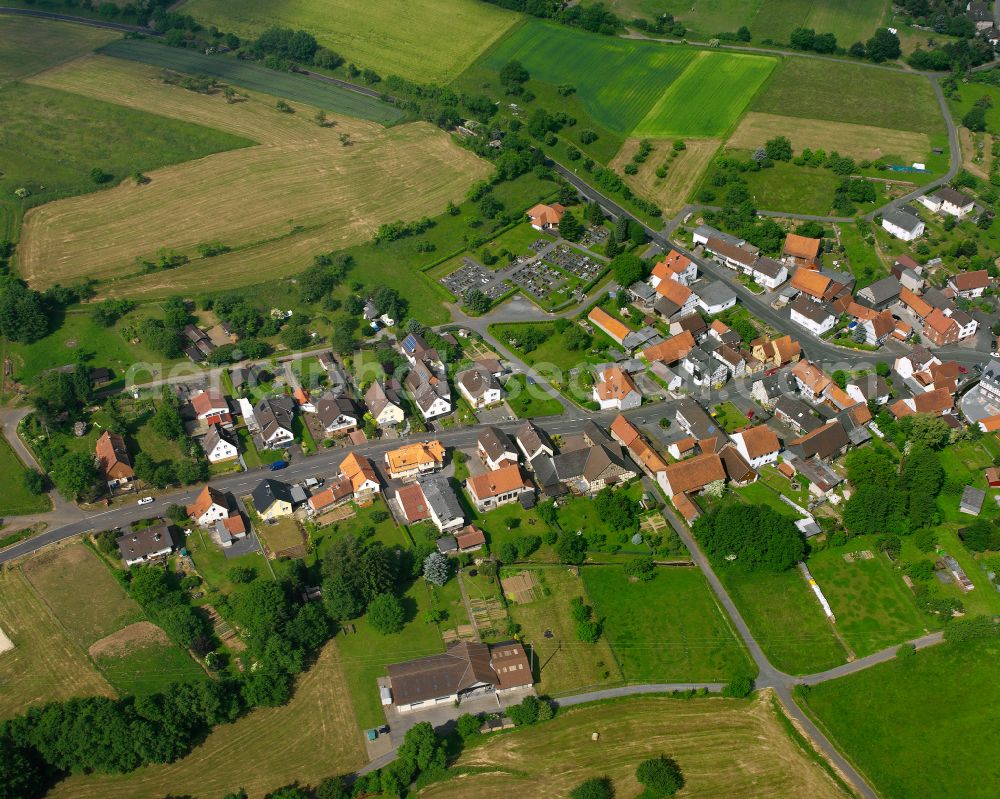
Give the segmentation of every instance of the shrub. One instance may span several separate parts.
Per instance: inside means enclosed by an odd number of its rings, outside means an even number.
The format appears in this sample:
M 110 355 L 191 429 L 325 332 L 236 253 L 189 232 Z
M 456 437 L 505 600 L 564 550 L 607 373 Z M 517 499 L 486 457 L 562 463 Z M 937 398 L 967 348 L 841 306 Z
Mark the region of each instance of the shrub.
M 642 762 L 637 769 L 636 778 L 645 788 L 644 796 L 650 799 L 671 796 L 683 787 L 685 783 L 680 767 L 672 758 L 662 755 Z
M 570 792 L 571 799 L 613 799 L 615 794 L 613 785 L 609 777 L 600 777 L 587 780 L 580 784 Z
M 753 679 L 745 675 L 732 678 L 724 687 L 722 691 L 723 696 L 731 698 L 744 698 L 748 696 L 752 690 L 753 686 Z

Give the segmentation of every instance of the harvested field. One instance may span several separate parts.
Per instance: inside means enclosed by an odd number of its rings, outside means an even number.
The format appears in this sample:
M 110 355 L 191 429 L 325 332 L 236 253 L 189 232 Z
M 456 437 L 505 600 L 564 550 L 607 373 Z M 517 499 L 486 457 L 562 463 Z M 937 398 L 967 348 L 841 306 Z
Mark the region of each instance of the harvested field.
M 0 85 L 35 74 L 65 61 L 81 56 L 104 44 L 122 36 L 118 32 L 69 23 L 15 16 L 4 16 L 2 23 L 2 45 L 0 49 Z
M 148 621 L 141 621 L 129 625 L 97 641 L 89 647 L 88 653 L 93 659 L 119 657 L 128 653 L 130 649 L 156 644 L 167 644 L 171 642 L 162 629 Z
M 191 754 L 171 764 L 146 767 L 127 775 L 75 775 L 56 786 L 47 796 L 65 799 L 132 799 L 139 797 L 181 796 L 218 797 L 243 786 L 254 799 L 293 781 L 314 785 L 325 777 L 354 770 L 365 762 L 364 749 L 354 716 L 336 646 L 328 642 L 315 664 L 297 681 L 291 701 L 282 707 L 256 710 L 232 724 L 217 726 Z
M 299 105 L 293 115 L 276 111 L 272 99 L 253 95 L 247 101 L 228 105 L 222 95 L 202 95 L 162 83 L 158 69 L 100 57 L 48 72 L 36 80 L 47 85 L 252 137 L 260 146 L 216 155 L 149 173 L 150 184 L 138 187 L 129 181 L 97 195 L 58 201 L 32 210 L 26 217 L 18 257 L 23 275 L 35 286 L 68 283 L 85 275 L 110 282 L 101 293 L 146 296 L 173 293 L 180 284 L 188 291 L 247 285 L 300 272 L 310 265 L 313 255 L 367 240 L 380 223 L 397 219 L 410 220 L 440 211 L 448 201 L 461 198 L 471 183 L 488 175 L 489 164 L 453 144 L 447 135 L 422 122 L 388 129 L 354 119 L 338 118 L 335 127 L 320 128 L 313 119 L 313 110 Z M 135 258 L 153 259 L 162 247 L 191 256 L 191 262 L 175 269 L 144 274 Z M 220 240 L 234 251 L 209 259 L 197 257 L 197 243 Z M 348 135 L 350 146 L 341 145 L 340 135 Z
M 932 149 L 928 134 L 916 132 L 826 120 L 793 118 L 776 114 L 750 112 L 743 119 L 726 144 L 728 148 L 753 150 L 769 139 L 781 135 L 788 136 L 796 154 L 806 148 L 837 152 L 859 159 L 875 160 L 889 156 L 897 157 L 905 164 L 924 161 Z
M 187 651 L 174 644 L 158 626 L 146 621 L 132 624 L 92 645 L 89 649 L 89 654 L 108 680 L 122 696 L 131 695 L 139 696 L 167 691 L 172 684 L 192 681 L 203 677 L 204 673 Z
M 33 705 L 78 696 L 115 696 L 112 688 L 88 659 L 83 649 L 73 642 L 42 602 L 28 581 L 18 569 L 9 567 L 0 571 L 0 617 L 4 631 L 14 645 L 14 649 L 0 655 L 0 720 L 9 718 Z
M 57 549 L 44 551 L 23 563 L 21 570 L 47 606 L 73 639 L 82 647 L 87 647 L 130 624 L 143 618 L 142 610 L 125 592 L 98 557 L 81 542 Z
M 622 169 L 632 158 L 642 140 L 638 138 L 629 138 L 608 166 L 620 174 L 634 191 L 658 204 L 668 216 L 682 208 L 705 169 L 711 161 L 720 144 L 719 139 L 685 140 L 686 150 L 679 152 L 676 158 L 669 159 L 674 140 L 652 140 L 653 149 L 645 162 L 639 165 L 636 175 L 622 175 Z M 666 177 L 660 179 L 656 174 L 657 167 L 665 163 L 669 165 Z
M 456 765 L 489 770 L 485 773 L 459 776 L 419 792 L 422 799 L 446 799 L 475 796 L 485 799 L 506 799 L 512 794 L 527 796 L 568 796 L 571 789 L 585 779 L 607 775 L 613 780 L 618 796 L 635 798 L 642 791 L 634 775 L 637 764 L 647 757 L 666 752 L 680 763 L 686 782 L 684 797 L 739 797 L 743 799 L 840 799 L 845 795 L 829 776 L 787 735 L 766 693 L 748 701 L 709 698 L 685 701 L 667 698 L 638 698 L 565 710 L 551 722 L 491 738 L 462 754 Z M 601 734 L 597 742 L 590 740 L 593 732 Z
M 371 3 L 359 3 L 352 0 L 286 0 L 278 4 L 265 0 L 244 0 L 237 4 L 221 0 L 191 0 L 184 5 L 184 12 L 207 24 L 215 23 L 222 30 L 233 31 L 242 37 L 254 37 L 267 28 L 275 25 L 309 30 L 319 42 L 363 67 L 372 68 L 383 74 L 396 74 L 414 80 L 429 82 L 445 82 L 454 77 L 509 28 L 518 18 L 516 14 L 477 0 L 423 0 L 419 4 L 400 0 L 381 0 Z

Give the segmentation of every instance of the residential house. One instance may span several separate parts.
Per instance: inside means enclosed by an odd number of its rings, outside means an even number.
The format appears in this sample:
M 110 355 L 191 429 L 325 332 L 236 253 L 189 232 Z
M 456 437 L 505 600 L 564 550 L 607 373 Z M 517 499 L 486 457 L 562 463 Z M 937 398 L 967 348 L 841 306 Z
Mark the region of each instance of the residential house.
M 222 547 L 227 548 L 231 547 L 235 541 L 245 539 L 249 532 L 249 529 L 244 515 L 237 509 L 229 516 L 216 522 L 215 527 L 217 537 Z
M 365 405 L 378 427 L 383 428 L 397 426 L 404 421 L 405 415 L 401 401 L 396 389 L 392 386 L 376 379 L 369 387 L 365 393 L 364 398 Z
M 704 341 L 707 336 L 708 328 L 706 322 L 699 313 L 692 313 L 671 322 L 669 330 L 671 336 L 676 336 L 686 332 L 690 333 L 696 342 Z
M 667 496 L 672 497 L 682 494 L 698 493 L 711 483 L 726 480 L 726 473 L 720 455 L 715 453 L 705 453 L 669 465 L 661 474 L 660 484 Z
M 518 463 L 519 459 L 516 447 L 505 432 L 496 427 L 488 426 L 482 430 L 477 439 L 477 451 L 482 462 L 491 470 L 496 470 L 505 465 Z
M 668 364 L 673 364 L 685 357 L 696 345 L 693 335 L 686 330 L 640 352 L 640 357 L 651 363 L 658 361 Z
M 239 458 L 239 452 L 236 440 L 217 423 L 210 427 L 208 432 L 202 440 L 202 447 L 209 462 L 213 464 L 228 462 Z
M 585 493 L 595 493 L 610 485 L 628 482 L 637 476 L 637 472 L 626 456 L 623 447 L 607 436 L 594 422 L 588 422 L 581 434 L 569 437 L 564 442 L 559 454 L 552 458 L 552 464 L 559 482 L 572 486 Z
M 699 442 L 719 441 L 719 446 L 728 439 L 722 427 L 693 399 L 688 396 L 677 402 L 675 412 L 675 419 L 680 428 Z
M 806 237 L 792 233 L 788 233 L 783 246 L 782 259 L 789 267 L 804 267 L 818 269 L 820 262 L 820 252 L 822 240 L 814 238 Z
M 294 413 L 294 402 L 291 397 L 282 395 L 263 399 L 253 408 L 253 415 L 263 446 L 269 449 L 281 448 L 294 441 L 293 423 Z
M 830 278 L 815 270 L 804 268 L 798 268 L 793 274 L 791 279 L 790 288 L 797 290 L 800 294 L 804 294 L 816 302 L 822 302 L 832 282 Z
M 560 222 L 565 213 L 566 209 L 563 205 L 556 203 L 550 205 L 540 203 L 530 208 L 527 212 L 532 227 L 537 230 L 544 231 L 557 230 Z
M 901 289 L 900 282 L 894 277 L 890 275 L 859 290 L 856 295 L 858 302 L 878 311 L 884 310 L 898 301 L 900 297 Z
M 464 512 L 460 502 L 447 479 L 441 476 L 432 476 L 419 479 L 417 483 L 423 495 L 429 517 L 439 531 L 443 532 L 455 530 L 465 526 Z
M 688 287 L 697 277 L 697 266 L 689 257 L 675 250 L 671 249 L 669 253 L 654 265 L 650 279 L 650 284 L 655 290 L 663 280 L 672 280 Z
M 798 438 L 792 439 L 786 443 L 787 449 L 798 458 L 804 460 L 815 456 L 824 461 L 842 454 L 846 451 L 850 443 L 847 432 L 842 423 L 835 419 Z
M 97 466 L 103 480 L 111 490 L 129 485 L 134 478 L 134 473 L 126 445 L 122 436 L 109 430 L 105 431 L 98 439 L 95 446 L 95 453 Z
M 784 376 L 780 375 L 757 377 L 753 382 L 751 388 L 751 397 L 765 408 L 772 409 L 785 392 Z
M 785 265 L 765 256 L 759 256 L 749 268 L 742 270 L 751 280 L 769 290 L 774 290 L 788 279 L 788 272 Z
M 946 387 L 925 392 L 912 397 L 898 400 L 890 406 L 890 410 L 896 418 L 900 418 L 918 413 L 926 413 L 941 416 L 951 414 L 954 408 L 954 399 L 950 391 Z
M 961 272 L 950 277 L 947 285 L 957 296 L 965 298 L 977 298 L 982 296 L 984 292 L 990 285 L 990 278 L 986 269 L 967 272 Z
M 884 377 L 877 375 L 867 375 L 850 380 L 846 386 L 846 393 L 857 402 L 862 403 L 874 402 L 879 405 L 887 404 L 890 396 L 890 389 Z
M 914 291 L 906 287 L 901 285 L 900 292 L 899 302 L 919 319 L 924 320 L 935 309 L 930 304 Z
M 335 396 L 331 393 L 326 393 L 320 399 L 316 406 L 316 416 L 322 427 L 325 435 L 329 437 L 346 433 L 358 428 L 362 421 L 363 415 L 361 410 L 353 399 L 344 395 Z
M 806 398 L 814 402 L 822 398 L 829 386 L 833 385 L 832 381 L 819 367 L 807 360 L 799 360 L 789 372 L 794 379 L 800 393 Z
M 625 447 L 630 457 L 642 470 L 645 474 L 657 481 L 659 473 L 666 469 L 667 464 L 662 458 L 641 435 L 638 429 L 627 420 L 622 414 L 615 418 L 610 427 L 610 432 L 613 439 L 620 444 Z
M 1000 403 L 1000 360 L 992 358 L 981 374 L 979 386 L 979 391 L 986 396 L 983 398 L 991 402 Z
M 618 367 L 609 367 L 599 374 L 599 380 L 595 385 L 593 391 L 593 397 L 602 410 L 613 409 L 623 410 L 639 407 L 642 400 L 642 395 L 629 375 Z
M 994 27 L 994 14 L 990 3 L 983 0 L 971 0 L 966 7 L 966 18 L 973 22 L 976 32 L 987 31 Z
M 946 314 L 939 308 L 934 308 L 924 321 L 924 338 L 929 342 L 937 346 L 943 346 L 956 343 L 960 340 L 961 327 L 957 321 Z
M 974 210 L 974 201 L 961 192 L 947 186 L 941 188 L 930 194 L 921 196 L 919 200 L 923 205 L 935 213 L 946 214 L 962 219 Z
M 733 444 L 729 443 L 722 448 L 719 453 L 728 481 L 737 486 L 745 486 L 756 481 L 759 476 L 757 472 Z
M 838 485 L 844 481 L 826 462 L 814 456 L 808 459 L 790 458 L 784 462 L 809 482 L 809 492 L 818 499 L 823 499 Z
M 213 526 L 217 521 L 230 517 L 230 508 L 228 500 L 224 493 L 209 486 L 205 486 L 193 503 L 186 508 L 187 515 L 200 526 L 204 527 Z
M 836 317 L 828 306 L 811 301 L 801 294 L 790 304 L 790 317 L 792 321 L 804 327 L 815 335 L 819 336 L 833 329 L 836 323 Z
M 178 546 L 173 529 L 169 524 L 159 523 L 138 530 L 132 529 L 117 538 L 117 542 L 120 555 L 126 566 L 131 566 L 156 560 L 170 554 Z M 84 597 L 79 598 L 85 602 Z
M 535 459 L 541 456 L 554 457 L 555 450 L 547 433 L 542 429 L 538 427 L 531 421 L 527 420 L 520 425 L 516 431 L 515 436 L 516 443 L 523 453 L 530 468 Z
M 801 435 L 816 430 L 824 424 L 813 413 L 811 407 L 793 397 L 783 396 L 778 399 L 774 407 L 775 418 L 787 424 Z
M 429 510 L 419 483 L 413 482 L 397 489 L 394 498 L 395 502 L 399 509 L 402 517 L 407 524 L 413 524 L 430 518 Z
M 977 425 L 982 433 L 1000 433 L 1000 414 L 995 414 L 979 420 Z
M 445 447 L 437 440 L 423 442 L 415 442 L 385 453 L 385 465 L 390 478 L 396 480 L 408 480 L 440 469 L 443 465 L 445 454 Z
M 416 366 L 417 362 L 424 361 L 439 370 L 443 367 L 438 351 L 428 345 L 421 335 L 412 332 L 406 336 L 400 344 L 400 350 L 411 366 Z
M 884 310 L 859 323 L 865 332 L 865 343 L 874 346 L 881 347 L 896 330 L 897 322 L 889 310 Z
M 710 315 L 719 314 L 736 305 L 737 299 L 737 294 L 731 287 L 719 280 L 705 280 L 698 283 L 694 290 L 697 297 L 697 305 L 701 310 Z
M 465 700 L 529 690 L 533 684 L 532 669 L 522 644 L 514 641 L 490 645 L 474 642 L 451 643 L 446 652 L 387 667 L 389 686 L 382 699 L 384 705 L 391 704 L 398 713 L 407 713 L 445 705 L 459 705 Z
M 709 355 L 705 350 L 699 347 L 695 347 L 681 360 L 681 369 L 688 374 L 693 384 L 697 386 L 713 386 L 722 384 L 727 380 L 728 370 L 725 364 Z
M 706 245 L 710 239 L 719 239 L 734 246 L 738 246 L 744 243 L 744 240 L 730 234 L 725 233 L 706 225 L 700 225 L 693 231 L 693 241 L 695 245 Z
M 524 478 L 519 465 L 515 463 L 502 466 L 498 469 L 471 476 L 466 481 L 466 488 L 477 510 L 483 512 L 508 504 L 519 501 L 522 494 L 533 490 Z
M 705 249 L 724 265 L 738 271 L 746 271 L 752 267 L 758 256 L 759 250 L 754 246 L 744 242 L 740 244 L 733 244 L 731 240 L 715 237 L 709 239 L 705 245 Z
M 767 425 L 758 425 L 732 434 L 732 441 L 736 448 L 751 467 L 759 470 L 762 466 L 776 462 L 781 446 L 777 436 Z
M 293 494 L 292 486 L 280 481 L 272 479 L 264 479 L 251 491 L 251 502 L 257 513 L 263 521 L 269 521 L 283 517 L 291 516 L 299 499 Z
M 190 404 L 197 420 L 209 426 L 217 424 L 228 428 L 233 426 L 233 420 L 229 403 L 223 394 L 213 389 L 200 391 L 191 397 Z
M 801 355 L 801 345 L 788 334 L 775 339 L 758 338 L 751 343 L 751 352 L 754 358 L 760 361 L 767 367 L 780 367 L 798 361 Z
M 910 353 L 896 358 L 893 368 L 904 380 L 913 377 L 916 373 L 928 371 L 932 365 L 939 365 L 943 363 L 928 349 L 920 344 L 911 348 Z
M 698 296 L 687 285 L 671 280 L 664 280 L 659 283 L 656 288 L 657 297 L 653 304 L 654 309 L 659 315 L 668 320 L 678 314 L 686 314 L 694 311 L 698 301 Z
M 709 326 L 709 336 L 723 344 L 735 349 L 739 349 L 742 340 L 739 334 L 720 320 L 716 319 Z
M 339 477 L 327 483 L 326 487 L 309 497 L 307 503 L 310 511 L 314 513 L 321 513 L 332 509 L 344 504 L 353 498 L 353 486 L 351 481 L 340 475 Z
M 723 365 L 731 378 L 735 379 L 742 377 L 746 374 L 747 366 L 746 361 L 740 352 L 726 344 L 723 344 L 712 352 L 712 357 Z
M 887 208 L 882 215 L 882 226 L 891 236 L 904 241 L 912 241 L 920 237 L 925 231 L 925 224 L 913 208 L 905 205 L 899 208 Z
M 455 380 L 460 392 L 473 408 L 483 408 L 500 403 L 505 395 L 498 378 L 481 367 L 475 366 L 456 373 Z
M 381 491 L 381 485 L 376 471 L 372 463 L 366 458 L 352 451 L 340 464 L 339 469 L 342 476 L 350 482 L 354 499 L 361 504 L 371 500 L 373 496 Z
M 902 287 L 906 288 L 914 292 L 919 291 L 924 287 L 924 280 L 922 276 L 923 271 L 923 267 L 910 257 L 904 254 L 897 257 L 889 272 L 900 281 Z

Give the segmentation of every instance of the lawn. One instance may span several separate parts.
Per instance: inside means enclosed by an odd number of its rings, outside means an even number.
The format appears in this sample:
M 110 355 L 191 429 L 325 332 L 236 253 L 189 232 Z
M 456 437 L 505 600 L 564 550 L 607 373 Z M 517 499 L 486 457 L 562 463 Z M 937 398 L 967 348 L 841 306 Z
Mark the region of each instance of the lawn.
M 389 219 L 409 220 L 441 212 L 449 200 L 460 200 L 471 183 L 489 174 L 490 164 L 455 145 L 445 133 L 423 122 L 388 129 L 358 119 L 340 118 L 335 127 L 319 128 L 310 108 L 300 106 L 291 115 L 276 110 L 272 98 L 251 94 L 245 102 L 229 104 L 221 94 L 205 95 L 162 83 L 158 69 L 109 58 L 96 58 L 45 73 L 37 79 L 52 86 L 189 122 L 198 122 L 260 142 L 259 146 L 223 153 L 150 173 L 151 183 L 137 186 L 131 180 L 90 197 L 50 203 L 29 213 L 19 249 L 19 265 L 28 280 L 43 286 L 58 280 L 67 283 L 85 275 L 107 283 L 106 294 L 152 296 L 174 293 L 180 280 L 189 292 L 247 285 L 302 272 L 316 254 L 369 241 L 377 226 Z M 154 259 L 163 247 L 192 259 L 174 270 L 146 272 L 135 259 Z M 371 275 L 410 294 L 408 285 L 418 282 L 396 262 Z M 218 240 L 233 250 L 210 259 L 199 256 L 197 244 Z M 416 307 L 435 298 L 428 284 L 423 294 L 410 297 Z M 212 208 L 192 224 L 191 208 Z M 360 275 L 366 270 L 359 257 L 356 269 Z M 347 136 L 352 145 L 343 146 L 340 136 Z
M 919 636 L 941 625 L 934 617 L 920 611 L 915 604 L 912 593 L 902 581 L 902 576 L 877 549 L 871 539 L 852 539 L 847 545 L 826 549 L 810 557 L 808 563 L 811 572 L 829 602 L 837 620 L 836 628 L 859 657 Z M 845 562 L 843 555 L 866 549 L 876 552 L 876 557 L 870 560 L 855 558 L 853 562 Z
M 581 570 L 588 597 L 595 607 L 596 615 L 603 620 L 604 632 L 628 682 L 726 681 L 738 674 L 753 674 L 754 668 L 698 569 L 689 567 L 659 567 L 653 580 L 646 582 L 632 582 L 620 567 L 590 566 Z
M 51 509 L 51 502 L 46 495 L 34 495 L 25 488 L 23 480 L 26 469 L 5 438 L 0 435 L 0 517 L 23 515 L 46 512 Z
M 739 487 L 731 487 L 731 491 L 748 504 L 755 505 L 765 505 L 782 514 L 797 519 L 802 516 L 781 499 L 779 495 L 766 484 L 759 480 L 748 485 Z
M 398 122 L 405 114 L 394 107 L 373 98 L 348 90 L 336 85 L 266 68 L 240 59 L 209 56 L 192 50 L 166 47 L 149 40 L 123 39 L 111 43 L 100 49 L 101 54 L 194 75 L 214 77 L 246 89 L 291 101 L 296 101 L 334 113 L 384 124 Z
M 879 257 L 874 248 L 866 243 L 856 224 L 842 224 L 838 227 L 851 273 L 856 277 L 859 287 L 864 287 L 885 276 L 888 272 L 886 265 Z
M 741 428 L 747 426 L 749 422 L 745 415 L 731 402 L 728 401 L 714 407 L 712 415 L 718 423 L 719 422 L 727 433 L 732 433 Z
M 42 552 L 23 563 L 21 570 L 58 621 L 78 645 L 84 648 L 144 617 L 142 610 L 125 592 L 102 561 L 84 543 L 75 543 L 67 546 Z
M 277 556 L 286 551 L 302 547 L 304 542 L 302 530 L 297 520 L 291 517 L 283 517 L 272 523 L 254 521 L 260 539 L 267 551 Z
M 509 539 L 527 535 L 543 536 L 549 528 L 539 517 L 535 510 L 526 510 L 518 503 L 511 503 L 479 515 L 473 511 L 471 521 L 486 534 L 489 551 L 494 554 L 498 553 L 501 545 Z M 544 543 L 531 556 L 531 560 L 555 561 L 556 557 L 553 549 Z
M 807 482 L 800 474 L 796 478 L 799 487 L 794 490 L 789 480 L 780 473 L 775 466 L 765 466 L 758 470 L 761 482 L 775 491 L 785 496 L 803 507 L 807 507 L 811 499 Z
M 555 323 L 549 322 L 537 322 L 535 323 L 520 323 L 494 324 L 489 326 L 489 332 L 497 338 L 503 345 L 512 349 L 529 365 L 547 364 L 556 367 L 566 376 L 570 370 L 588 366 L 600 359 L 588 351 L 573 351 L 566 348 L 562 336 L 556 333 Z M 536 328 L 546 334 L 545 340 L 533 350 L 527 352 L 510 343 L 507 336 L 512 336 L 516 340 L 518 332 L 529 326 Z
M 836 637 L 818 602 L 798 570 L 793 568 L 779 574 L 763 573 L 749 573 L 730 568 L 722 568 L 717 571 L 756 639 L 773 665 L 786 672 L 796 674 L 814 673 L 845 663 L 846 652 Z
M 97 695 L 114 696 L 114 691 L 102 675 L 96 670 L 84 651 L 50 612 L 19 569 L 9 568 L 0 571 L 0 627 L 16 647 L 0 656 L 0 720 L 5 720 L 33 705 L 70 698 Z
M 507 403 L 519 418 L 536 418 L 561 414 L 564 409 L 559 400 L 553 397 L 536 385 L 529 386 L 525 375 L 517 374 L 508 378 L 504 385 L 507 395 Z
M 846 61 L 842 63 L 791 57 L 784 61 L 752 103 L 751 110 L 767 113 L 810 119 L 820 119 L 930 134 L 944 133 L 944 121 L 930 82 L 924 77 L 882 69 L 874 69 Z
M 948 643 L 918 652 L 913 658 L 892 661 L 810 689 L 806 695 L 808 708 L 839 746 L 870 779 L 880 796 L 893 799 L 930 795 L 939 799 L 992 799 L 1000 782 L 1000 744 L 992 709 L 1000 703 L 1000 683 L 996 678 L 997 641 L 993 640 L 961 645 Z
M 400 633 L 384 635 L 374 630 L 365 616 L 352 622 L 355 632 L 340 632 L 335 641 L 340 653 L 348 695 L 352 698 L 356 716 L 356 725 L 364 729 L 385 724 L 385 717 L 381 707 L 376 679 L 387 675 L 387 665 L 443 652 L 444 646 L 437 626 L 427 624 L 421 616 L 431 608 L 431 598 L 427 583 L 422 579 L 417 579 L 401 598 L 407 614 L 407 623 Z M 340 734 L 353 735 L 354 728 L 348 726 L 347 730 L 341 730 Z
M 209 590 L 203 598 L 194 601 L 195 604 L 208 604 L 216 600 L 214 592 L 230 593 L 236 586 L 229 580 L 228 571 L 234 567 L 250 567 L 254 569 L 258 577 L 270 575 L 262 556 L 256 552 L 243 555 L 237 558 L 227 558 L 223 550 L 212 539 L 209 533 L 197 526 L 191 536 L 186 538 L 185 544 L 199 574 L 205 581 Z
M 108 640 L 108 645 L 99 644 L 91 648 L 91 653 L 97 666 L 120 695 L 141 696 L 164 691 L 174 682 L 188 682 L 204 678 L 205 674 L 186 651 L 173 644 L 159 628 L 147 622 L 141 622 L 121 631 L 122 636 L 111 636 L 119 641 Z
M 420 792 L 421 799 L 456 799 L 474 796 L 483 799 L 508 799 L 511 795 L 563 797 L 584 780 L 605 775 L 612 778 L 618 797 L 638 797 L 643 791 L 634 776 L 638 762 L 662 752 L 671 755 L 681 766 L 687 785 L 680 795 L 750 799 L 843 799 L 842 791 L 808 753 L 788 735 L 767 694 L 748 701 L 709 698 L 686 701 L 663 697 L 639 697 L 563 710 L 553 721 L 506 734 L 485 737 L 480 744 L 464 750 L 456 767 L 471 767 L 466 774 L 434 785 Z M 599 741 L 592 740 L 592 733 L 599 733 Z
M 204 23 L 217 25 L 221 30 L 232 31 L 245 38 L 252 37 L 271 26 L 302 28 L 313 34 L 320 44 L 334 50 L 363 68 L 372 68 L 385 75 L 394 74 L 422 82 L 445 82 L 454 77 L 515 22 L 518 15 L 476 0 L 432 0 L 416 4 L 400 0 L 382 0 L 376 4 L 361 5 L 347 0 L 320 3 L 315 0 L 287 0 L 278 4 L 263 0 L 248 0 L 235 7 L 224 0 L 193 0 L 185 5 L 185 11 Z
M 140 796 L 186 796 L 220 797 L 243 786 L 255 798 L 295 781 L 315 785 L 327 776 L 351 772 L 367 761 L 361 735 L 354 719 L 351 696 L 346 688 L 343 665 L 335 644 L 329 642 L 309 669 L 297 680 L 291 701 L 280 707 L 255 710 L 236 722 L 216 727 L 189 755 L 170 764 L 145 767 L 126 775 L 76 775 L 58 784 L 48 795 L 65 799 L 133 799 Z
M 5 18 L 3 24 L 4 37 L 0 52 L 0 84 L 26 77 L 82 55 L 122 35 L 118 32 L 68 23 L 14 16 Z
M 707 137 L 724 134 L 735 122 L 778 61 L 772 57 L 703 50 L 598 35 L 537 20 L 528 20 L 489 50 L 470 72 L 479 78 L 494 75 L 510 60 L 519 60 L 532 76 L 527 86 L 545 102 L 556 87 L 566 84 L 575 86 L 577 92 L 566 100 L 567 113 L 576 105 L 599 126 L 619 136 L 638 135 L 653 137 L 678 136 Z M 470 74 L 460 85 L 472 82 Z M 544 91 L 535 91 L 538 84 L 544 85 Z M 599 62 L 601 70 L 591 68 Z
M 532 648 L 536 665 L 537 693 L 559 696 L 622 683 L 622 675 L 606 635 L 593 644 L 583 643 L 577 640 L 574 620 L 570 615 L 570 600 L 586 593 L 584 582 L 565 566 L 530 569 L 535 581 L 535 600 L 524 604 L 509 602 L 509 610 L 512 620 L 520 625 L 523 638 Z M 523 570 L 515 568 L 507 571 L 517 573 Z
M 986 108 L 986 115 L 987 129 L 994 134 L 1000 134 L 1000 92 L 1000 88 L 982 83 L 969 83 L 959 82 L 958 87 L 959 99 L 949 99 L 949 106 L 956 121 L 960 121 L 965 114 L 983 97 L 989 97 L 992 104 Z

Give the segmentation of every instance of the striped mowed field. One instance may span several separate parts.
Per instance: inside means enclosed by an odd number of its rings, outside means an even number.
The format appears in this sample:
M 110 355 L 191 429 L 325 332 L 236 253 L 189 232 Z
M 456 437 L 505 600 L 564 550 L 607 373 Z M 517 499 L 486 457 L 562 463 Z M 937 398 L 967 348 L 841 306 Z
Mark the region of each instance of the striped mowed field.
M 598 123 L 620 135 L 713 137 L 727 133 L 777 64 L 775 57 L 722 52 L 590 34 L 566 27 L 532 20 L 512 31 L 485 55 L 479 66 L 496 72 L 511 59 L 521 61 L 533 79 L 555 86 L 572 85 L 588 114 Z

